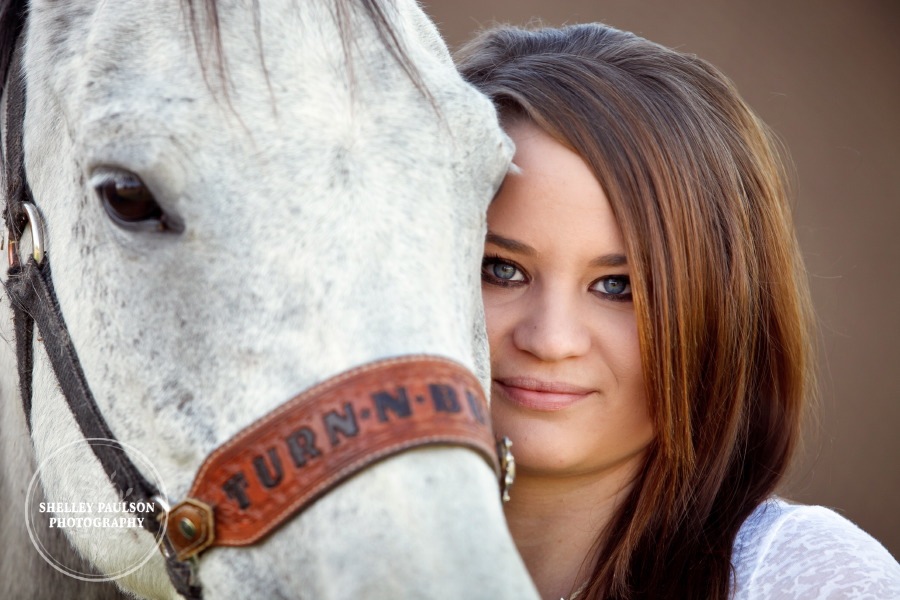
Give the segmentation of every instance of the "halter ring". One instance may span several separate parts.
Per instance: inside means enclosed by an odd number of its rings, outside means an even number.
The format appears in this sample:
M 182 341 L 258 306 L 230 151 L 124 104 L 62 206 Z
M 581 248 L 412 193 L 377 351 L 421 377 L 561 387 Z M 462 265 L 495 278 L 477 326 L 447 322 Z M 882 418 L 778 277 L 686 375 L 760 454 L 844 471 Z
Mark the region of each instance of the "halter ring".
M 31 227 L 33 256 L 37 264 L 41 264 L 44 258 L 44 231 L 42 218 L 37 208 L 34 204 L 26 202 L 22 205 L 27 215 L 28 220 Z
M 32 203 L 24 202 L 22 204 L 31 231 L 32 241 L 32 255 L 38 265 L 42 264 L 45 254 L 45 241 L 43 223 L 42 218 L 36 206 Z M 20 235 L 18 241 L 10 233 L 8 244 L 8 264 L 11 268 L 19 265 L 18 243 L 22 236 Z

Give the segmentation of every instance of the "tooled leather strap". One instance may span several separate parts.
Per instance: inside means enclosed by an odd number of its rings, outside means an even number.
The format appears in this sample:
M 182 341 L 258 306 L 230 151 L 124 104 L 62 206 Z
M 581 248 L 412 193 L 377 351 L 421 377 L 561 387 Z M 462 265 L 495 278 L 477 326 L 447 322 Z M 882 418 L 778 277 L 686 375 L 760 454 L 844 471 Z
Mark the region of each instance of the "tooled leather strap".
M 214 452 L 204 461 L 186 500 L 173 507 L 167 518 L 167 542 L 180 560 L 185 560 L 212 546 L 241 546 L 255 543 L 338 484 L 369 465 L 411 447 L 435 444 L 463 445 L 478 451 L 497 472 L 499 468 L 486 402 L 480 384 L 467 369 L 451 361 L 435 357 L 413 356 L 374 362 L 342 374 L 308 390 L 252 424 Z

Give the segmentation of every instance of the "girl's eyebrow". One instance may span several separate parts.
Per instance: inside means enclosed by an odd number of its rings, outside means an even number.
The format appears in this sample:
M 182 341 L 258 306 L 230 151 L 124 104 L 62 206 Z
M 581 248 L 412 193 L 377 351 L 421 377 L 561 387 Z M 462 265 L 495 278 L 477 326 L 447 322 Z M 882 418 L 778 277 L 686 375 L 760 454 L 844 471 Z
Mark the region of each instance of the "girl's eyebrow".
M 533 256 L 537 254 L 536 250 L 530 246 L 522 242 L 501 236 L 490 231 L 487 232 L 486 239 L 486 243 L 491 243 L 507 250 L 529 256 Z
M 512 252 L 528 256 L 534 256 L 538 253 L 534 248 L 520 241 L 502 236 L 488 230 L 486 238 L 486 243 L 490 243 Z M 624 254 L 618 253 L 600 255 L 589 262 L 589 267 L 615 267 L 626 266 L 628 263 L 627 258 Z
M 589 264 L 592 267 L 612 267 L 625 266 L 628 264 L 627 257 L 623 254 L 607 254 L 598 257 L 591 260 Z

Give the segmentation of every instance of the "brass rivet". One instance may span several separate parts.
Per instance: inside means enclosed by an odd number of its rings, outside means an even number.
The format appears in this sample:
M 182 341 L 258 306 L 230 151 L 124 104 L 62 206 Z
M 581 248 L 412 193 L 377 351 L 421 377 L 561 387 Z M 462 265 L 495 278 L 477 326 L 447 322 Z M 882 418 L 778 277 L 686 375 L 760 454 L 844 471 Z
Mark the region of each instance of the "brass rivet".
M 197 534 L 197 529 L 195 525 L 189 518 L 185 517 L 180 520 L 179 524 L 179 528 L 182 533 L 187 539 L 191 540 L 195 538 Z

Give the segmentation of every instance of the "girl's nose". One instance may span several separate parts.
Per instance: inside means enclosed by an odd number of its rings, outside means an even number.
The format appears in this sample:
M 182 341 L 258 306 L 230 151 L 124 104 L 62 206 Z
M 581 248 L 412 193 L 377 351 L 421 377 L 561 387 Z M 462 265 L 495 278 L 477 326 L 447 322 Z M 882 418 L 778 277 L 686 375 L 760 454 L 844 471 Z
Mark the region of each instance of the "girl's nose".
M 589 330 L 585 321 L 584 309 L 578 306 L 578 298 L 561 290 L 542 289 L 530 300 L 522 317 L 516 325 L 513 332 L 513 342 L 518 349 L 527 352 L 544 361 L 556 361 L 584 355 L 590 349 L 591 341 Z

